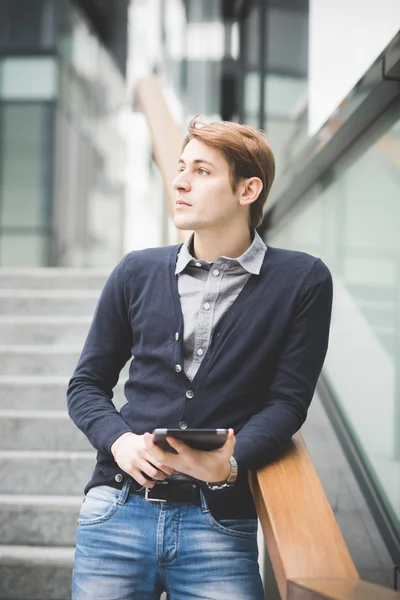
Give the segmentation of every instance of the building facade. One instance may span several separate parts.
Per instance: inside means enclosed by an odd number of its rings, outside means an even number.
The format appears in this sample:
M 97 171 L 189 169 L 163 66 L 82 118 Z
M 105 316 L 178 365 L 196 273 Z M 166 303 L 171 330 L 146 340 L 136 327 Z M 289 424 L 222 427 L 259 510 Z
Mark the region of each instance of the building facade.
M 114 3 L 60 0 L 0 0 L 0 266 L 92 266 L 112 264 L 122 253 L 122 227 L 124 211 L 124 139 L 118 125 L 118 112 L 126 104 L 125 77 L 127 42 L 127 0 L 120 0 Z

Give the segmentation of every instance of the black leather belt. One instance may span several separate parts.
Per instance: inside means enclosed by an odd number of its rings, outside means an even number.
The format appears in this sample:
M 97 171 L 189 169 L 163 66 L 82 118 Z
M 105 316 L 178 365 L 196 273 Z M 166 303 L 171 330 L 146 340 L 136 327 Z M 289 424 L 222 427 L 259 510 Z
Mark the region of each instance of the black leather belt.
M 154 502 L 177 502 L 189 504 L 201 505 L 200 488 L 195 484 L 176 484 L 168 482 L 162 482 L 155 484 L 154 488 L 143 488 L 136 491 L 132 485 L 129 493 L 131 493 L 143 496 L 147 501 Z

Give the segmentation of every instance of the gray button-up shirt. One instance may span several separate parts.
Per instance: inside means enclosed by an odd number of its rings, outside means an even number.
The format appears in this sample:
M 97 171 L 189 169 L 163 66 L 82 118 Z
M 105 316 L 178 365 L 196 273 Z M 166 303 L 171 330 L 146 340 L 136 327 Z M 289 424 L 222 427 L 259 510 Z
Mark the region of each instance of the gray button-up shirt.
M 213 332 L 217 324 L 235 300 L 245 285 L 251 275 L 259 275 L 267 248 L 260 236 L 255 230 L 253 242 L 250 247 L 239 258 L 220 257 L 214 262 L 195 259 L 190 252 L 194 234 L 184 243 L 178 256 L 175 272 L 178 276 L 178 290 L 180 298 L 184 324 L 183 357 L 184 361 L 184 370 L 188 378 L 192 380 L 197 372 L 209 346 Z

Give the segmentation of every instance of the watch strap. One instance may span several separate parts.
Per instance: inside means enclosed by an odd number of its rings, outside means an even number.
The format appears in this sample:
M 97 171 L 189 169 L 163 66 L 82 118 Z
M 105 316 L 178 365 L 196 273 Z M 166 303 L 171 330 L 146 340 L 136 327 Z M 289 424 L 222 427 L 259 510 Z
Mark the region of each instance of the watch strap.
M 234 485 L 237 479 L 238 473 L 238 467 L 236 459 L 232 455 L 229 460 L 230 465 L 230 469 L 226 480 L 222 482 L 210 483 L 206 482 L 207 486 L 210 490 L 218 490 L 230 487 Z

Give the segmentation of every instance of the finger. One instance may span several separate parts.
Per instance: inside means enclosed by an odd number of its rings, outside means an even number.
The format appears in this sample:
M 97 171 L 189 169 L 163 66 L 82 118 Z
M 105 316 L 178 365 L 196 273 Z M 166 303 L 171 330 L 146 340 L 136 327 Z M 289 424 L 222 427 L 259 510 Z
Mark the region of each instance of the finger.
M 143 452 L 143 458 L 162 472 L 170 476 L 175 470 L 167 464 L 166 460 L 170 454 L 165 452 L 157 447 L 154 443 L 152 439 L 151 434 L 144 434 L 145 448 Z
M 132 469 L 132 471 L 128 471 L 131 476 L 143 487 L 153 488 L 156 483 L 155 479 L 154 481 L 153 481 L 147 478 L 144 473 L 140 469 L 134 468 L 136 469 Z
M 174 469 L 166 465 L 159 463 L 155 463 L 153 459 L 151 457 L 149 460 L 150 464 L 151 464 L 159 470 L 160 472 L 165 474 L 166 475 L 172 475 L 174 471 Z
M 191 449 L 188 445 L 183 442 L 172 437 L 167 437 L 166 439 L 169 444 L 178 454 L 182 454 L 184 453 L 189 454 L 191 450 Z
M 152 457 L 159 461 L 162 461 L 163 457 L 164 457 L 165 453 L 159 446 L 154 443 L 152 436 L 150 433 L 145 433 L 143 436 L 144 441 L 145 445 L 145 449 L 150 453 Z
M 162 481 L 166 478 L 166 474 L 160 470 L 151 463 L 146 461 L 142 466 L 141 464 L 141 470 L 146 477 L 153 480 Z
M 229 428 L 228 431 L 228 435 L 226 441 L 224 445 L 226 447 L 232 447 L 232 452 L 236 443 L 236 439 L 234 435 L 234 430 L 231 428 Z

